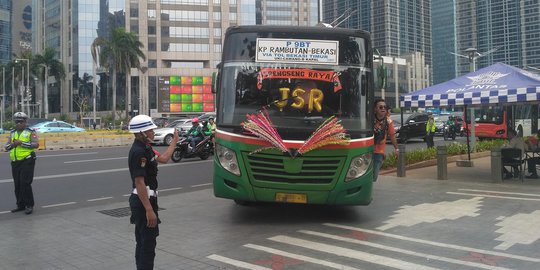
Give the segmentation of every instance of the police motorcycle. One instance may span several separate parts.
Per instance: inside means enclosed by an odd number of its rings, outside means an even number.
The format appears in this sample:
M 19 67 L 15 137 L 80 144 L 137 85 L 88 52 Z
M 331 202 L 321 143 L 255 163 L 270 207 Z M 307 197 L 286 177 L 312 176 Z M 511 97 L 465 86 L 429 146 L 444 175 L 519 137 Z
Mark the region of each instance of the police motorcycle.
M 176 163 L 181 161 L 182 158 L 189 158 L 198 157 L 202 160 L 207 160 L 214 151 L 213 146 L 212 136 L 207 136 L 200 142 L 195 146 L 195 149 L 191 149 L 189 137 L 187 133 L 182 133 L 180 139 L 177 143 L 171 157 L 172 161 Z

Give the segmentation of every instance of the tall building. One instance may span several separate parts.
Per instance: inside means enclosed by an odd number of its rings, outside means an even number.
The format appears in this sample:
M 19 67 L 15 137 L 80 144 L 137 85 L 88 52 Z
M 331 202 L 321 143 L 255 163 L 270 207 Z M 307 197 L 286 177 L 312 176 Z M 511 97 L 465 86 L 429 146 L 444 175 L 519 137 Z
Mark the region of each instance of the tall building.
M 93 82 L 88 82 L 89 75 L 97 79 L 98 110 L 111 110 L 112 106 L 110 73 L 98 65 L 94 68 L 90 48 L 96 37 L 108 38 L 111 29 L 120 26 L 137 35 L 144 46 L 143 51 L 146 57 L 140 70 L 131 69 L 131 80 L 127 82 L 128 93 L 124 96 L 125 83 L 123 78 L 118 78 L 117 100 L 119 112 L 127 102 L 130 112 L 166 115 L 213 111 L 214 98 L 211 92 L 211 77 L 221 59 L 221 45 L 226 29 L 231 26 L 247 24 L 314 25 L 318 22 L 318 0 L 152 0 L 144 1 L 122 0 L 33 0 L 36 25 L 42 25 L 41 29 L 34 30 L 34 53 L 40 53 L 47 47 L 52 47 L 58 52 L 57 58 L 66 66 L 67 76 L 63 82 L 54 82 L 49 85 L 49 104 L 50 112 L 69 113 L 76 109 L 76 96 L 86 91 Z
M 433 83 L 436 84 L 444 82 L 455 78 L 457 73 L 457 59 L 451 52 L 456 52 L 457 43 L 456 32 L 456 0 L 432 0 L 432 33 L 433 63 L 437 63 L 433 67 Z
M 471 71 L 472 67 L 467 51 L 476 50 L 481 56 L 477 56 L 475 69 L 485 67 L 500 62 L 521 68 L 531 67 L 540 69 L 540 7 L 538 0 L 517 1 L 501 0 L 484 1 L 463 0 L 433 0 L 433 14 L 434 62 L 438 63 L 434 68 L 434 81 L 438 83 L 463 75 Z M 450 51 L 463 56 L 453 56 L 454 60 L 449 60 L 447 54 L 442 49 Z
M 21 0 L 19 1 L 12 1 L 12 10 L 11 25 L 12 29 L 11 46 L 11 53 L 18 56 L 27 51 L 31 52 L 32 48 L 32 31 L 33 27 L 32 16 L 32 0 Z
M 0 0 L 0 63 L 4 64 L 11 59 L 11 27 L 12 1 L 8 0 Z
M 109 27 L 118 26 L 124 26 L 125 0 L 39 0 L 33 0 L 34 10 L 33 14 L 35 25 L 41 26 L 33 30 L 33 54 L 41 54 L 46 47 L 53 48 L 57 53 L 57 59 L 63 63 L 66 73 L 66 78 L 62 82 L 49 81 L 48 90 L 49 112 L 67 114 L 74 111 L 77 106 L 77 98 L 81 93 L 78 89 L 91 87 L 90 76 L 94 77 L 93 61 L 91 56 L 90 47 L 99 33 L 108 33 Z M 106 109 L 110 108 L 110 93 L 106 84 L 101 83 L 104 87 L 99 88 L 98 99 L 101 103 L 101 108 Z
M 384 66 L 388 64 L 387 71 L 387 87 L 392 90 L 385 89 L 383 93 L 381 89 L 376 90 L 375 96 L 385 97 L 391 104 L 400 94 L 418 90 L 431 84 L 431 66 L 432 60 L 431 47 L 431 0 L 412 0 L 408 1 L 388 0 L 322 0 L 322 22 L 336 24 L 341 27 L 365 30 L 371 33 L 373 46 L 377 58 L 384 58 Z

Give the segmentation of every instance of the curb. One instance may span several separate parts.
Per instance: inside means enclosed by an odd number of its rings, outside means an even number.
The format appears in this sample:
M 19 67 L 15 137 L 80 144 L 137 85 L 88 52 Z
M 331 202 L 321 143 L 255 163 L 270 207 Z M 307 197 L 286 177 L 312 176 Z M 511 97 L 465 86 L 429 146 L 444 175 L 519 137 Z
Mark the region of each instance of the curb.
M 437 166 L 437 160 L 435 159 L 430 159 L 432 160 L 428 160 L 412 164 L 406 165 L 405 169 L 407 170 L 411 169 L 415 169 L 433 166 Z M 461 155 L 451 156 L 447 157 L 447 163 L 455 162 L 459 160 L 469 159 L 467 154 L 463 154 Z M 491 155 L 491 151 L 485 151 L 483 152 L 471 153 L 471 159 L 481 158 L 483 157 L 487 157 Z M 382 175 L 393 173 L 397 172 L 397 168 L 392 168 L 385 170 L 381 170 L 379 174 Z

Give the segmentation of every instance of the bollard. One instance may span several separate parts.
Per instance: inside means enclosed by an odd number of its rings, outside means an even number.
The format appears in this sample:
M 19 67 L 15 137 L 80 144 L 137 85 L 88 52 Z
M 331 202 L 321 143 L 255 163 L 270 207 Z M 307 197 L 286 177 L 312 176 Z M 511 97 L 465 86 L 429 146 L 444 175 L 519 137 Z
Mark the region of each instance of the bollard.
M 491 151 L 491 174 L 493 182 L 501 182 L 502 180 L 502 164 L 501 149 L 499 148 L 493 148 Z
M 437 146 L 437 179 L 440 180 L 446 180 L 448 179 L 447 174 L 447 150 L 446 145 L 440 145 L 442 146 Z
M 397 177 L 405 177 L 406 175 L 406 168 L 405 170 L 406 162 L 406 145 L 402 144 L 400 144 L 398 145 L 399 153 L 397 160 Z

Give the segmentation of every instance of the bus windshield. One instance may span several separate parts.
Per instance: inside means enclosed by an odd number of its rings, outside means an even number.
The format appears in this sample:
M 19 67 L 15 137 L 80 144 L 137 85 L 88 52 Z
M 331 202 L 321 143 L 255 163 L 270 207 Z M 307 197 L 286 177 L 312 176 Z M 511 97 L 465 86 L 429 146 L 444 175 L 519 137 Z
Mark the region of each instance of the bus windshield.
M 258 35 L 239 33 L 230 38 L 242 40 L 229 50 L 225 47 L 223 65 L 220 76 L 221 83 L 219 104 L 222 114 L 217 120 L 222 129 L 237 133 L 241 131 L 241 123 L 246 121 L 246 114 L 255 114 L 262 110 L 266 110 L 279 133 L 283 139 L 304 140 L 325 120 L 332 116 L 338 117 L 352 139 L 371 136 L 370 113 L 367 107 L 369 78 L 371 71 L 367 64 L 365 39 L 359 38 L 350 38 L 339 43 L 339 63 L 331 64 L 256 62 L 253 56 Z
M 504 119 L 503 116 L 504 111 L 503 108 L 497 107 L 483 107 L 474 109 L 475 121 L 477 123 L 491 124 L 495 124 L 498 125 L 503 124 Z M 470 115 L 471 114 L 467 113 L 467 118 L 466 122 L 470 124 Z

